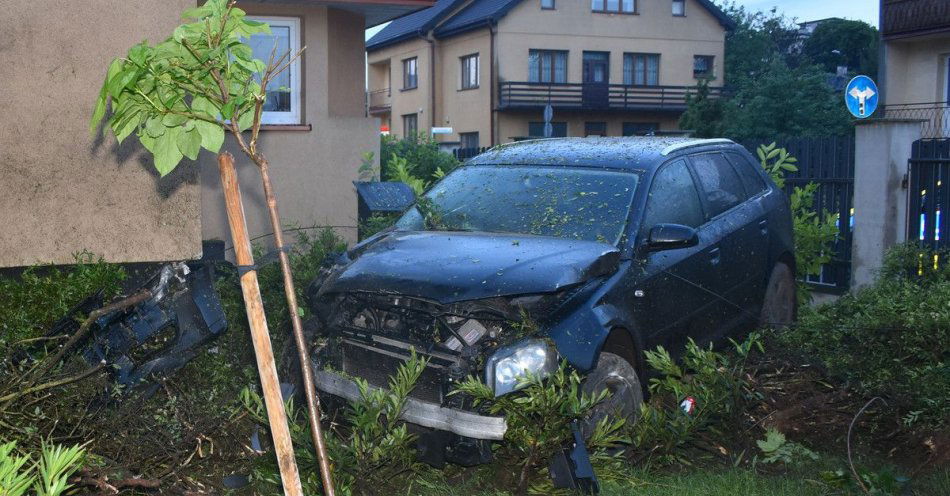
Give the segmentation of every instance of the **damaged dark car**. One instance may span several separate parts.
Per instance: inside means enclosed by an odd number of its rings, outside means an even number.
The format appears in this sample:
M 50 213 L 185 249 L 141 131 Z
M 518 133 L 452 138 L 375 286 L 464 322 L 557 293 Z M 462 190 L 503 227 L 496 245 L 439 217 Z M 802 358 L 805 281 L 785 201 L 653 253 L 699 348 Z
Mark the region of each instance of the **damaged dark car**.
M 792 223 L 787 199 L 744 148 L 730 141 L 677 138 L 566 138 L 523 142 L 496 147 L 462 165 L 437 183 L 388 230 L 364 240 L 329 266 L 308 289 L 309 303 L 320 324 L 313 356 L 317 385 L 321 391 L 352 400 L 359 397 L 352 375 L 381 388 L 412 349 L 430 360 L 404 412 L 404 419 L 430 432 L 426 455 L 430 461 L 472 464 L 489 460 L 489 442 L 505 437 L 505 419 L 476 412 L 461 395 L 450 395 L 454 382 L 476 374 L 499 396 L 514 392 L 525 373 L 550 374 L 562 360 L 584 375 L 587 391 L 609 390 L 612 395 L 594 415 L 622 415 L 634 421 L 643 398 L 646 372 L 642 351 L 661 345 L 670 351 L 681 350 L 689 337 L 700 343 L 715 343 L 763 324 L 786 325 L 796 317 Z

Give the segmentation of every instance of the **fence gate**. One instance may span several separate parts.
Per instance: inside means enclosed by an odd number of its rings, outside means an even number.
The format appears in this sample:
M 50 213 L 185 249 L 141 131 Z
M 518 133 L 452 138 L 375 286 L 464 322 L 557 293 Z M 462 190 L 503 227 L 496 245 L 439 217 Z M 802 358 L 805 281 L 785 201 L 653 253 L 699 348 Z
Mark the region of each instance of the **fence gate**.
M 912 148 L 912 155 L 909 161 L 909 199 L 908 240 L 917 241 L 919 246 L 936 250 L 949 248 L 946 236 L 950 229 L 950 218 L 944 210 L 950 205 L 950 186 L 946 183 L 950 177 L 950 139 L 927 139 L 915 141 Z
M 789 195 L 795 186 L 803 187 L 812 182 L 819 184 L 813 207 L 821 216 L 824 211 L 837 214 L 840 236 L 833 246 L 834 254 L 832 261 L 823 267 L 820 275 L 807 277 L 807 281 L 816 290 L 833 293 L 845 292 L 849 289 L 851 276 L 851 254 L 854 220 L 853 197 L 855 157 L 855 141 L 853 136 L 830 136 L 810 138 L 795 138 L 777 141 L 777 146 L 785 149 L 797 159 L 798 172 L 786 173 L 785 191 Z M 749 140 L 741 142 L 755 157 L 758 145 L 770 144 L 771 140 Z

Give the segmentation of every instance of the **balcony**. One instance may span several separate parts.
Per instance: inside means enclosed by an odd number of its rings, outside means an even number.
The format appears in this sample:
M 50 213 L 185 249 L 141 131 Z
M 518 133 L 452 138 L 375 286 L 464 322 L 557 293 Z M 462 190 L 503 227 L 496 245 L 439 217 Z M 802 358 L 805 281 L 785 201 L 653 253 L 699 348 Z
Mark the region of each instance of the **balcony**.
M 374 115 L 382 114 L 390 112 L 392 104 L 391 99 L 391 88 L 385 88 L 367 92 L 368 110 L 369 114 Z
M 538 110 L 549 104 L 556 110 L 613 111 L 659 111 L 682 112 L 687 108 L 686 96 L 696 92 L 696 87 L 686 86 L 640 86 L 616 84 L 590 83 L 544 83 L 522 82 L 500 82 L 499 87 L 499 110 Z M 709 88 L 711 97 L 722 97 L 723 88 Z

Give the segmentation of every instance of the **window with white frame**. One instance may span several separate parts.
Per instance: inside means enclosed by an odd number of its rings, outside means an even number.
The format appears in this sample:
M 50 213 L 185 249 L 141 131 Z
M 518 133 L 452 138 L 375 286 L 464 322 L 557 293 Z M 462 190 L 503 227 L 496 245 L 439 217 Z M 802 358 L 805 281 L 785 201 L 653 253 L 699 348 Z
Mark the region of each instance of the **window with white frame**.
M 300 124 L 302 115 L 301 110 L 301 97 L 302 91 L 300 58 L 297 58 L 282 72 L 270 81 L 267 87 L 261 123 L 266 124 Z M 290 58 L 300 50 L 300 19 L 292 17 L 271 17 L 249 16 L 250 19 L 266 23 L 270 26 L 271 34 L 261 33 L 253 34 L 247 41 L 253 51 L 253 56 L 266 64 L 270 62 L 272 54 L 276 60 L 286 53 Z
M 473 89 L 479 87 L 479 54 L 472 54 L 460 58 L 461 89 Z
M 686 0 L 672 0 L 672 16 L 685 16 L 686 14 L 685 9 L 686 11 Z

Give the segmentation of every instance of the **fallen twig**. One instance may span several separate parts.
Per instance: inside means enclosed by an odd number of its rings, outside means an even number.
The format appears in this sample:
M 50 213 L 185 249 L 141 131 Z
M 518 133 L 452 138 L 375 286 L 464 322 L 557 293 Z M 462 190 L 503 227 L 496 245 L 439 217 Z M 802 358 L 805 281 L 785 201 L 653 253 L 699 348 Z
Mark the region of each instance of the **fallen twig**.
M 881 397 L 874 397 L 865 404 L 857 413 L 853 418 L 849 426 L 847 436 L 847 453 L 849 466 L 854 477 L 859 486 L 866 495 L 870 492 L 862 481 L 860 476 L 856 470 L 852 459 L 851 440 L 852 431 L 855 423 L 860 416 L 874 401 L 879 400 L 887 406 L 887 402 Z

